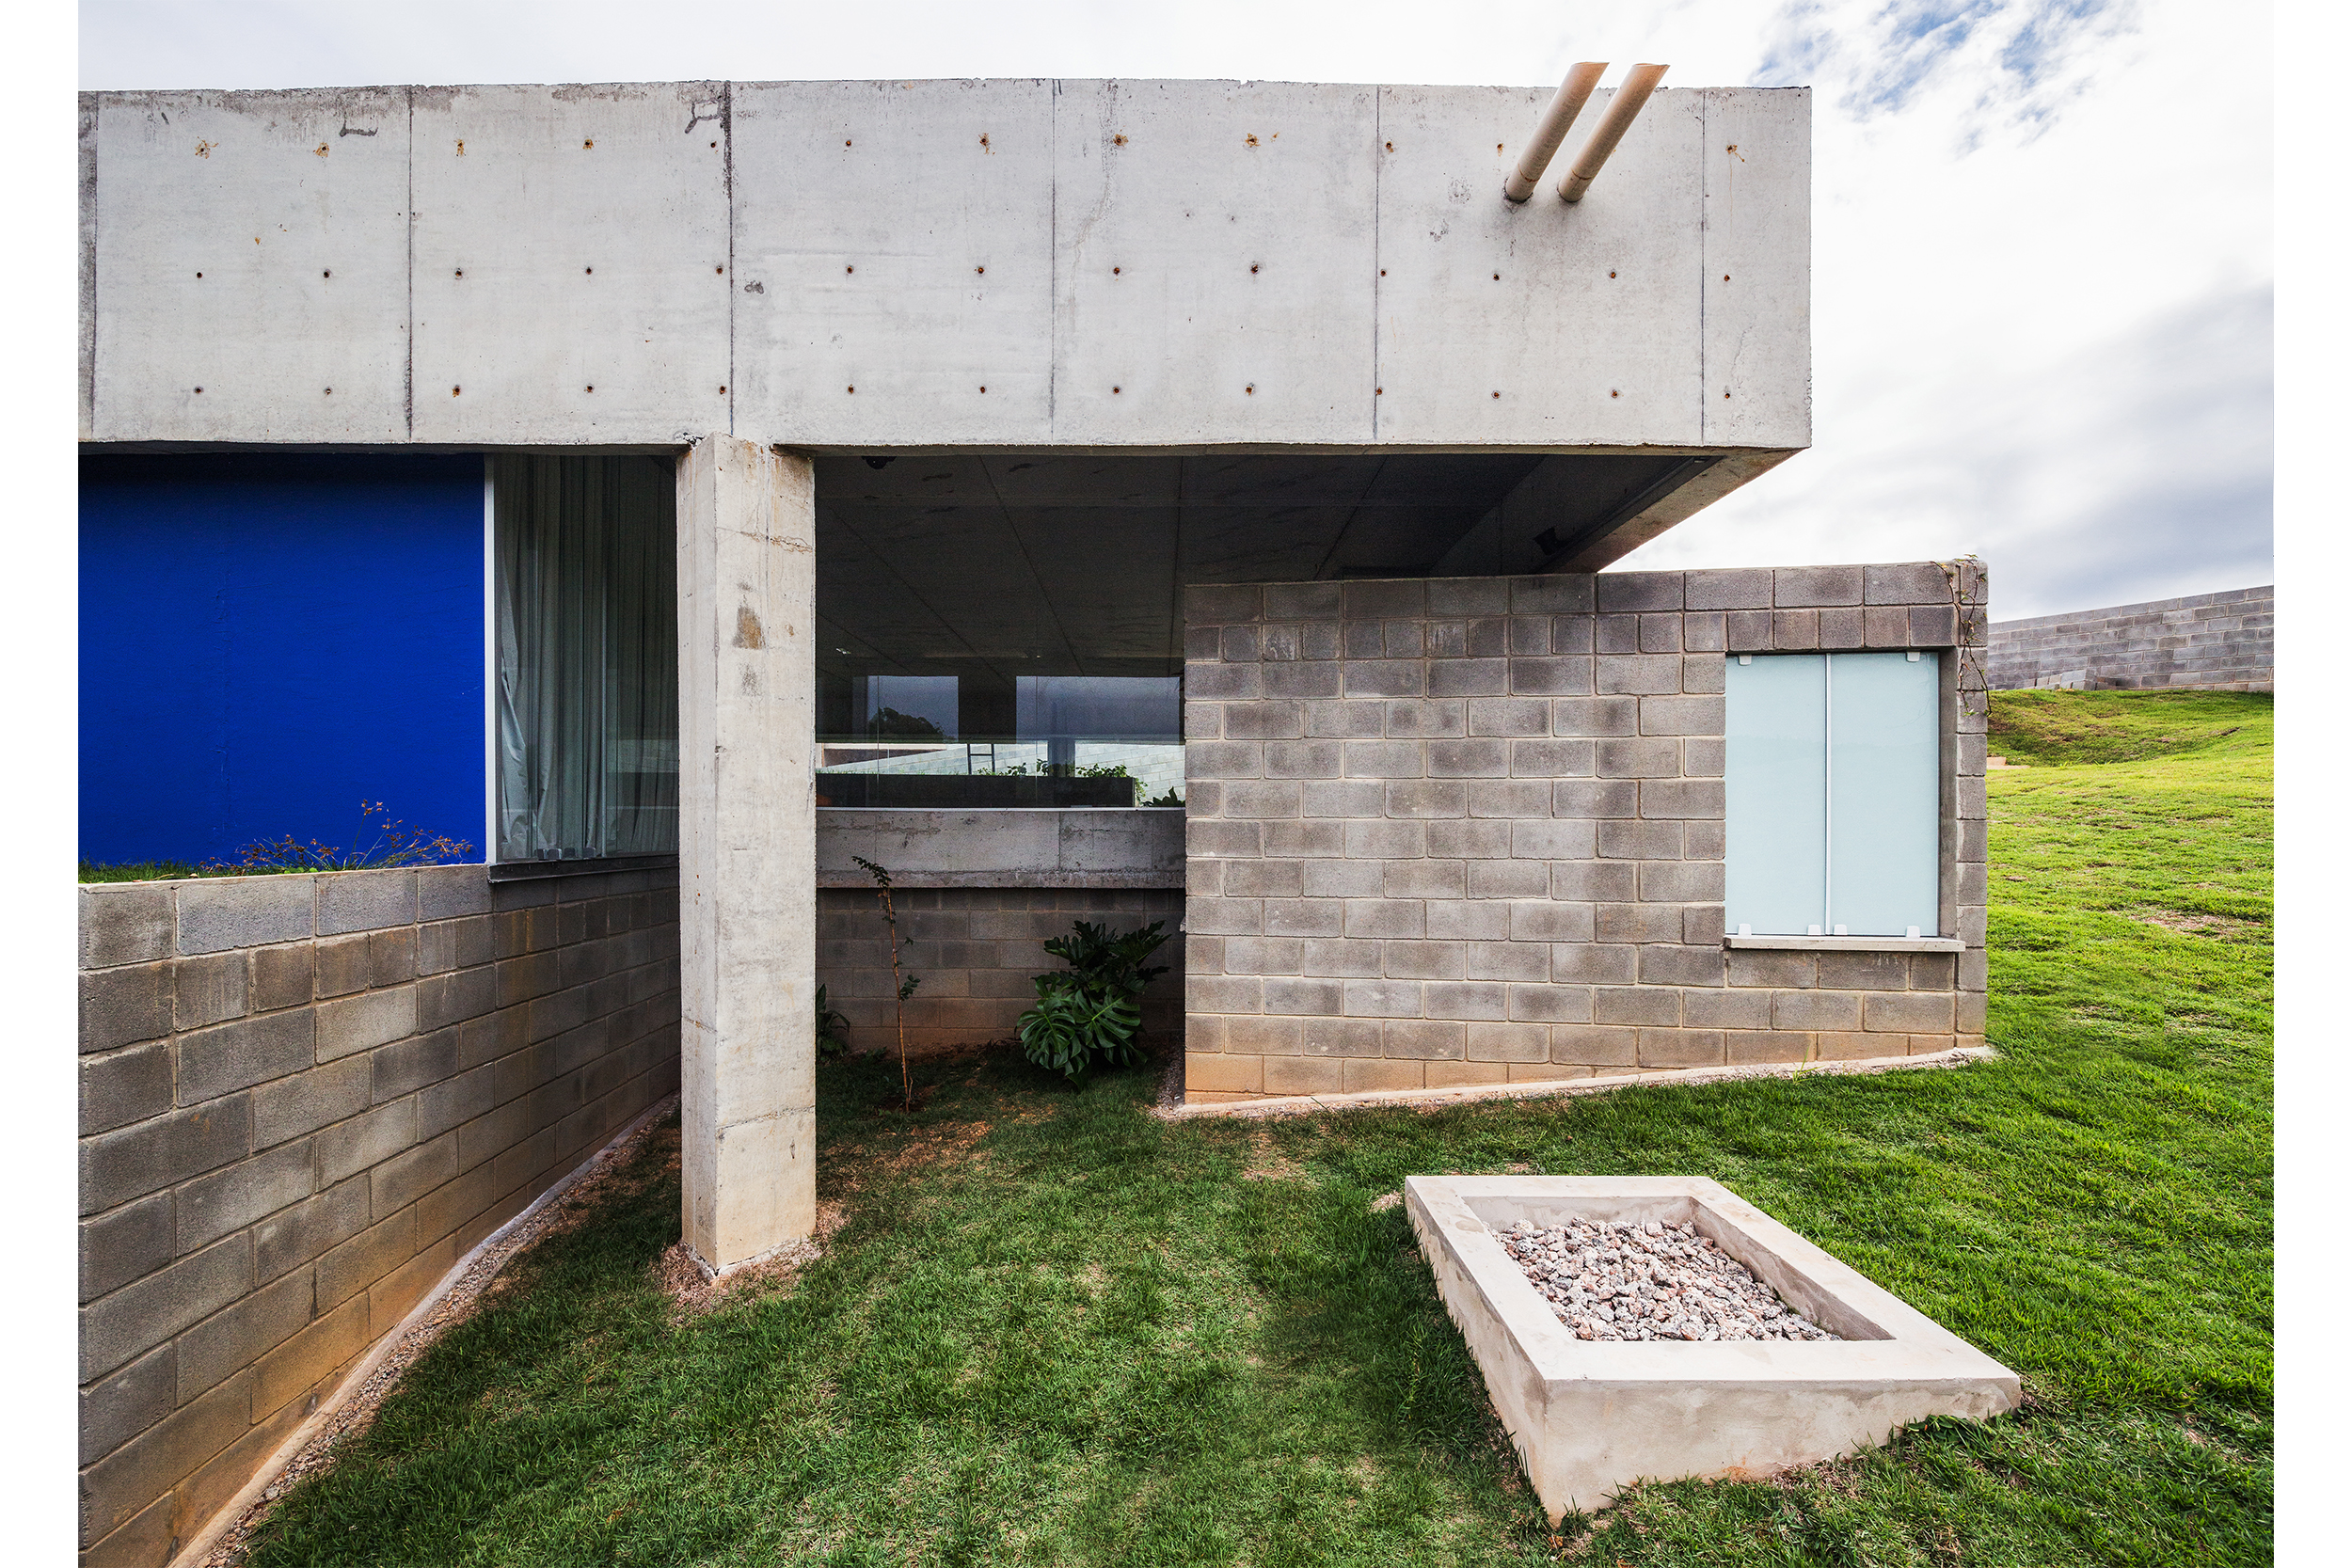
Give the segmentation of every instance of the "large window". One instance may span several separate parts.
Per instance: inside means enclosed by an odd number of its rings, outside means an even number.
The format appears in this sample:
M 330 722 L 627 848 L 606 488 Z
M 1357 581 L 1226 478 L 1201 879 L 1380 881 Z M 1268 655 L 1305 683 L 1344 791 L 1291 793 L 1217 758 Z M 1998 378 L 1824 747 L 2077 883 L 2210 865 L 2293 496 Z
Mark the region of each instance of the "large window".
M 883 807 L 1113 807 L 1181 803 L 1183 778 L 1180 679 L 1174 676 L 1022 675 L 1004 681 L 951 675 L 871 675 L 820 674 L 819 802 L 827 805 Z
M 671 465 L 657 458 L 500 456 L 492 459 L 496 648 L 494 741 L 497 860 L 509 862 L 608 858 L 675 851 L 677 845 L 677 718 L 675 482 Z
M 1726 761 L 1725 925 L 1729 935 L 1938 936 L 1940 843 L 1940 666 L 1934 654 L 1733 655 L 1726 667 Z

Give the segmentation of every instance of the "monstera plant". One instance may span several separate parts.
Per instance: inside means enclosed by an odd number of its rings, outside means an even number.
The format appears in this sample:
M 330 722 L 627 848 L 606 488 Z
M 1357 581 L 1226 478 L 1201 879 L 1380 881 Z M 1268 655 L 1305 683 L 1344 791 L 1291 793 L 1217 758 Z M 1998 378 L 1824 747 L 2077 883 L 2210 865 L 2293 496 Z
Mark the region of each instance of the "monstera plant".
M 1098 1061 L 1125 1067 L 1143 1059 L 1136 1039 L 1142 1020 L 1137 998 L 1148 982 L 1168 971 L 1168 965 L 1147 966 L 1146 961 L 1167 939 L 1160 923 L 1114 936 L 1105 926 L 1076 920 L 1073 935 L 1044 942 L 1045 952 L 1063 960 L 1068 968 L 1032 976 L 1038 1001 L 1020 1020 L 1019 1035 L 1028 1059 L 1078 1083 Z

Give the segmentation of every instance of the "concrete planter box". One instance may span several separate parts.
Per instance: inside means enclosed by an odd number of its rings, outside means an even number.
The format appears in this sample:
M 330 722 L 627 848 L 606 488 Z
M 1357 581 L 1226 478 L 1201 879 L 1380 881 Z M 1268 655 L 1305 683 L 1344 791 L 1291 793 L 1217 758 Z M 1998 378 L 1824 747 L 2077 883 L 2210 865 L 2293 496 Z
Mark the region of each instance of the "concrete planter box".
M 1694 1478 L 1756 1479 L 1883 1442 L 1895 1429 L 1935 1414 L 1982 1418 L 2017 1406 L 2022 1395 L 2016 1375 L 1710 1180 L 1683 1177 L 1409 1177 L 1405 1185 L 1408 1215 L 1450 1313 L 1462 1330 L 1534 1489 L 1554 1525 L 1569 1511 L 1595 1512 L 1633 1482 Z M 1570 1218 L 1691 1224 L 1812 1320 L 1844 1337 L 1838 1341 L 1613 1342 L 1581 1340 L 1561 1322 L 1501 1245 L 1498 1233 L 1523 1219 L 1543 1227 Z

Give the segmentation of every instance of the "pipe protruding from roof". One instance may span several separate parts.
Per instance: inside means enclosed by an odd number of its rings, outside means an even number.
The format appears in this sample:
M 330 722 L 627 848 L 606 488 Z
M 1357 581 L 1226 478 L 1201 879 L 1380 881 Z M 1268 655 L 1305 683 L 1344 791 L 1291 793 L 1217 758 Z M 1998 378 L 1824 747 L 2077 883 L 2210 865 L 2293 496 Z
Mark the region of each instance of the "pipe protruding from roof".
M 1669 68 L 1661 64 L 1637 64 L 1632 66 L 1613 98 L 1600 121 L 1558 188 L 1561 200 L 1571 203 L 1579 201 L 1649 99 Z
M 1572 66 L 1539 118 L 1525 148 L 1503 188 L 1505 199 L 1516 204 L 1527 201 L 1543 177 L 1571 126 L 1605 71 L 1607 62 L 1580 62 Z

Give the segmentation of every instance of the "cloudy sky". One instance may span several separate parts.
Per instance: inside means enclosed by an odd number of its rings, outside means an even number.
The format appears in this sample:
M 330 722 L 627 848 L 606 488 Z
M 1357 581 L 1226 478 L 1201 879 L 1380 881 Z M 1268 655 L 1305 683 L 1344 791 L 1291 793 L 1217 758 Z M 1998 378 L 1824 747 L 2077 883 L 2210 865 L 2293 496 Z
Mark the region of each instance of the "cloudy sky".
M 994 5 L 704 0 L 695 6 L 506 0 L 179 4 L 84 0 L 80 76 L 84 88 L 283 87 L 420 82 L 1103 75 L 1508 84 L 1551 83 L 1576 58 L 1670 62 L 1669 85 L 1811 85 L 1815 89 L 1815 449 L 1645 547 L 1625 565 L 1690 566 L 1981 555 L 1993 566 L 1996 616 L 2024 616 L 2271 581 L 2271 110 L 2268 7 L 2198 0 L 1619 0 L 1610 3 L 1308 4 L 1283 0 L 1149 6 L 995 0 Z

